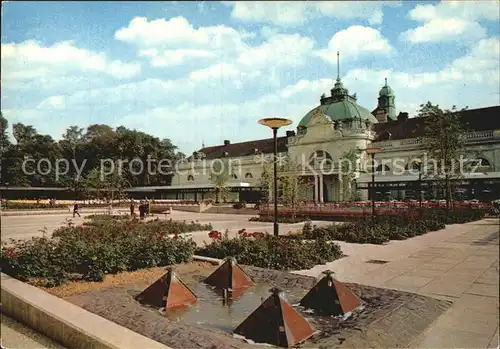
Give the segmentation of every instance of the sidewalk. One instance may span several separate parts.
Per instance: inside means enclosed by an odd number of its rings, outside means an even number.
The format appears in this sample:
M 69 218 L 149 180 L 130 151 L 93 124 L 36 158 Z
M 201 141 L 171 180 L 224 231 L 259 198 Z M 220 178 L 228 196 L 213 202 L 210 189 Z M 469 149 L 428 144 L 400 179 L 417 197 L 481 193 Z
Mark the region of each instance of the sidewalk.
M 334 271 L 339 280 L 411 292 L 453 301 L 451 308 L 444 314 L 412 344 L 411 348 L 496 348 L 498 344 L 499 306 L 499 228 L 497 219 L 485 219 L 480 221 L 461 225 L 451 225 L 442 230 L 403 241 L 394 241 L 384 246 L 340 243 L 344 252 L 348 257 L 308 270 L 296 271 L 296 273 L 317 277 L 322 270 L 330 269 Z M 375 259 L 379 264 L 369 262 Z

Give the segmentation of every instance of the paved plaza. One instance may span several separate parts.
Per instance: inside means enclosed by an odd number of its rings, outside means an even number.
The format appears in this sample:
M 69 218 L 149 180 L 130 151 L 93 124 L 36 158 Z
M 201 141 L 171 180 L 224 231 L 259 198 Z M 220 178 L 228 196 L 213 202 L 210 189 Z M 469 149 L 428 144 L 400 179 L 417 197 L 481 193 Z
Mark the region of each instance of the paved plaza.
M 485 219 L 480 221 L 459 225 L 449 225 L 445 229 L 402 241 L 392 241 L 386 245 L 355 244 L 339 243 L 347 257 L 324 265 L 320 265 L 308 270 L 294 271 L 299 274 L 317 276 L 326 269 L 332 269 L 341 281 L 351 282 L 417 293 L 453 301 L 451 308 L 444 314 L 413 343 L 413 348 L 494 348 L 498 346 L 499 304 L 499 250 L 499 225 L 497 219 Z M 212 224 L 215 229 L 222 231 L 229 228 L 230 236 L 235 236 L 240 228 L 245 228 L 249 231 L 265 231 L 272 232 L 272 223 L 252 222 L 247 221 L 252 216 L 242 215 L 210 214 L 174 211 L 168 218 Z M 73 218 L 69 215 L 15 216 L 2 217 L 2 240 L 9 238 L 24 238 L 42 234 L 38 230 L 45 226 L 49 233 L 68 218 Z M 199 245 L 210 240 L 205 232 L 188 233 Z M 282 233 L 299 229 L 303 224 L 280 224 Z M 72 221 L 78 224 L 82 222 L 84 218 L 77 218 Z M 325 222 L 314 222 L 314 224 L 330 224 Z

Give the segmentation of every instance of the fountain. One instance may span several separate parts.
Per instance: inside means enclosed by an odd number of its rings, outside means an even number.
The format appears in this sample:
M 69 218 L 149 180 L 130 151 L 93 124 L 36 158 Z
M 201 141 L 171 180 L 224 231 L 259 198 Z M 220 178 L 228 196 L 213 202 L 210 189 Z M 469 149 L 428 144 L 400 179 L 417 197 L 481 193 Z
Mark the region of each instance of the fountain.
M 272 294 L 251 314 L 234 330 L 234 334 L 240 335 L 250 340 L 260 343 L 265 343 L 283 347 L 290 347 L 306 340 L 314 334 L 314 330 L 311 326 L 282 296 L 282 290 L 276 287 L 269 290 Z
M 300 302 L 300 305 L 306 308 L 315 310 L 318 314 L 327 315 L 332 315 L 336 316 L 340 315 L 344 315 L 351 312 L 360 306 L 361 302 L 358 296 L 334 277 L 334 272 L 330 270 L 327 270 L 322 273 L 326 275 L 304 296 Z
M 189 287 L 180 280 L 172 267 L 167 268 L 167 273 L 165 274 L 155 282 L 134 298 L 141 303 L 159 308 L 172 309 L 181 307 L 192 304 L 197 302 L 197 296 L 191 291 Z
M 224 262 L 211 274 L 205 279 L 205 283 L 209 285 L 213 286 L 217 289 L 222 290 L 229 290 L 233 291 L 244 288 L 247 288 L 254 285 L 254 283 L 247 274 L 243 271 L 241 267 L 237 265 L 237 260 L 233 257 L 227 257 Z

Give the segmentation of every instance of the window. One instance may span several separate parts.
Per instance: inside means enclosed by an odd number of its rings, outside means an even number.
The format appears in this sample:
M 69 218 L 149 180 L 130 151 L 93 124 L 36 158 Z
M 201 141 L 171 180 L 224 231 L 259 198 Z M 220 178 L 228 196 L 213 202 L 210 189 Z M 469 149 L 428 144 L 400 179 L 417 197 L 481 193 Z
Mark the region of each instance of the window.
M 231 179 L 238 179 L 237 175 L 236 174 L 232 174 L 231 177 Z
M 194 181 L 194 176 L 192 175 L 188 175 L 187 180 L 188 181 Z
M 386 173 L 387 172 L 391 172 L 390 167 L 387 165 L 382 165 L 382 164 L 377 167 L 376 172 L 382 172 Z
M 246 173 L 245 176 L 245 178 L 249 179 L 253 178 L 253 175 L 250 173 Z
M 471 165 L 476 172 L 485 172 L 483 171 L 491 170 L 491 165 L 489 161 L 487 159 L 483 158 L 476 158 L 471 161 Z
M 331 156 L 328 152 L 321 150 L 317 150 L 319 151 L 315 151 L 310 157 L 309 160 L 309 164 L 315 168 L 320 168 L 320 167 L 324 169 L 333 167 L 333 160 Z

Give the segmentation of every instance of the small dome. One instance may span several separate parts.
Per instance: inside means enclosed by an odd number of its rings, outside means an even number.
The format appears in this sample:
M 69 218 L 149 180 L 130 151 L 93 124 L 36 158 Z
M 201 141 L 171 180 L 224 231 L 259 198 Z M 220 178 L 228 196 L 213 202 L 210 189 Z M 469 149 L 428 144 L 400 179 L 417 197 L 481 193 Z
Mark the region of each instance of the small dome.
M 394 96 L 394 92 L 392 88 L 387 84 L 387 78 L 385 78 L 385 84 L 381 89 L 379 92 L 379 96 Z
M 388 86 L 383 86 L 385 87 L 382 87 L 379 93 L 379 96 L 394 96 L 394 92 L 392 88 Z

